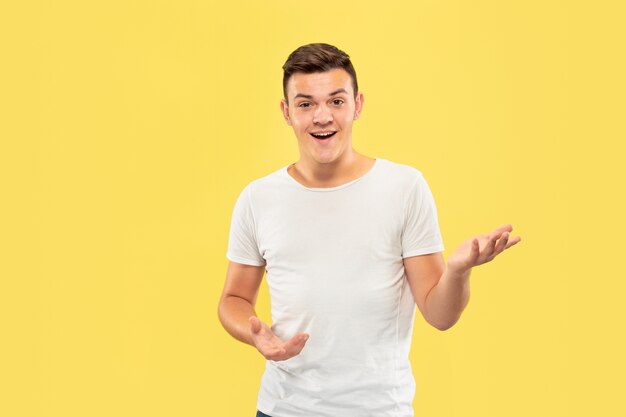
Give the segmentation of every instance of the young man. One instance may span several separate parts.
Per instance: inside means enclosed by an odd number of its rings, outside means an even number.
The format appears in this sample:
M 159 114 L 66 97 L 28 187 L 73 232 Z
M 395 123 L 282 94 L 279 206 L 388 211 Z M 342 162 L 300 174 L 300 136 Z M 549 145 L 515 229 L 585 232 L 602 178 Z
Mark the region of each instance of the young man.
M 489 261 L 522 239 L 509 237 L 511 225 L 469 239 L 451 254 L 446 265 L 442 256 L 443 247 L 434 199 L 421 172 L 413 167 L 359 154 L 352 146 L 352 123 L 360 116 L 364 100 L 352 65 L 347 54 L 328 44 L 308 44 L 295 50 L 284 65 L 284 98 L 280 104 L 284 118 L 297 137 L 300 156 L 299 160 L 251 183 L 241 192 L 233 211 L 227 256 L 230 261 L 218 313 L 223 326 L 232 336 L 255 347 L 267 360 L 258 398 L 258 416 L 285 417 L 355 417 L 412 416 L 415 384 L 408 358 L 416 304 L 426 321 L 442 331 L 455 324 L 469 300 L 469 279 L 471 268 Z M 257 319 L 254 309 L 259 287 L 265 271 L 271 297 L 272 327 Z

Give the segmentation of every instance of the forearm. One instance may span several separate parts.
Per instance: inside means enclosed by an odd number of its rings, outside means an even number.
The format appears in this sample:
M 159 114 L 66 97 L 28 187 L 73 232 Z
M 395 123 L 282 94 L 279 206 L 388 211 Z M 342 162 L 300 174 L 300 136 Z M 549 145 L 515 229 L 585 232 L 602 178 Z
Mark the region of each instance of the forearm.
M 221 301 L 218 308 L 218 316 L 224 328 L 235 338 L 247 344 L 254 345 L 250 332 L 250 324 L 249 320 L 250 316 L 256 316 L 253 306 L 246 300 L 242 298 L 234 296 L 225 296 Z
M 469 300 L 470 292 L 470 287 L 469 280 L 471 269 L 463 273 L 451 271 L 447 266 L 438 283 L 429 293 L 425 301 L 426 309 L 425 318 L 433 326 L 441 330 L 445 330 L 453 326 L 459 319 Z

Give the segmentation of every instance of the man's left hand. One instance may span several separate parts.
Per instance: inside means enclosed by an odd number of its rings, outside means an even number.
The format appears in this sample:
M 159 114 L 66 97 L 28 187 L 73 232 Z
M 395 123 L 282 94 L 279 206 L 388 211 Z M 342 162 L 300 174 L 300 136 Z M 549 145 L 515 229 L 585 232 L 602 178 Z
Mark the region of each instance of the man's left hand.
M 464 242 L 449 256 L 447 264 L 448 268 L 458 273 L 462 274 L 467 272 L 473 267 L 489 262 L 505 250 L 521 241 L 521 236 L 512 237 L 508 236 L 513 229 L 511 225 L 505 225 L 487 234 L 478 235 L 469 239 Z

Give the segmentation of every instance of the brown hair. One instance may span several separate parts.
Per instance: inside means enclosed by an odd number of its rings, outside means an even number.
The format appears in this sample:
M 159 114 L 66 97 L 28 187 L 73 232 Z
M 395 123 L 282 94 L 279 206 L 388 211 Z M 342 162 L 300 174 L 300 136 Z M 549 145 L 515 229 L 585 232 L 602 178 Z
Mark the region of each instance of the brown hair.
M 336 68 L 344 69 L 351 77 L 355 101 L 358 91 L 358 86 L 356 73 L 348 55 L 334 46 L 324 43 L 312 43 L 300 47 L 291 53 L 283 66 L 284 73 L 283 78 L 283 91 L 285 100 L 288 102 L 287 91 L 287 84 L 291 76 L 296 72 L 307 73 L 324 72 Z

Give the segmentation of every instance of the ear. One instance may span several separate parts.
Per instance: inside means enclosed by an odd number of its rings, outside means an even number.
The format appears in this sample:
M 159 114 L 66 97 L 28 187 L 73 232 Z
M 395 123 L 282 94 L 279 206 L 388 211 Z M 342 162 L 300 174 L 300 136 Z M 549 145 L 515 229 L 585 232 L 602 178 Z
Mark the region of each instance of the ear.
M 283 117 L 284 117 L 288 125 L 290 126 L 292 125 L 289 114 L 289 108 L 287 102 L 283 99 L 281 99 L 280 104 L 281 112 L 283 113 Z
M 357 95 L 355 102 L 355 109 L 354 116 L 353 120 L 357 120 L 360 116 L 363 106 L 364 98 L 363 93 L 359 92 Z

